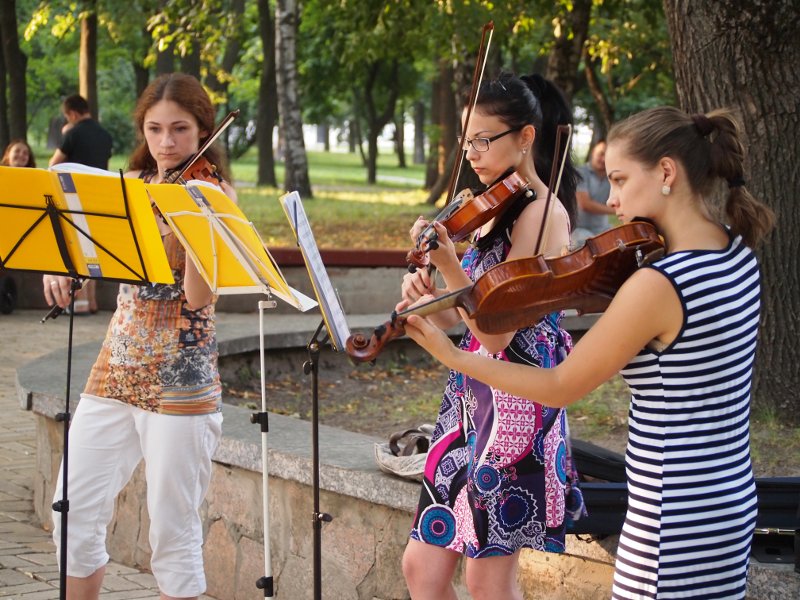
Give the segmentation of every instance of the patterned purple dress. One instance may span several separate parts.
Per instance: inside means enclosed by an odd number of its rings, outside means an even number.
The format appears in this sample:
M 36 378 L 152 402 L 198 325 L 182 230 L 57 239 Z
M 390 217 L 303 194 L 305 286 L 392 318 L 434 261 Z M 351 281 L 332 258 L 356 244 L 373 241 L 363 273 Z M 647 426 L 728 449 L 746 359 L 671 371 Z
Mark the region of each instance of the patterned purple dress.
M 564 409 L 553 409 L 510 395 L 460 373 L 451 371 L 442 402 L 426 463 L 420 499 L 411 534 L 413 539 L 459 552 L 471 558 L 512 554 L 523 547 L 552 552 L 564 551 L 566 526 L 586 512 L 568 448 L 566 413 Z M 550 313 L 534 326 L 519 330 L 508 347 L 492 358 L 547 368 L 559 364 L 572 348 L 569 333 L 559 328 L 562 313 Z M 510 248 L 508 236 L 497 236 L 489 250 L 468 249 L 461 264 L 473 282 L 488 269 L 504 260 Z M 458 347 L 477 353 L 487 353 L 468 329 Z

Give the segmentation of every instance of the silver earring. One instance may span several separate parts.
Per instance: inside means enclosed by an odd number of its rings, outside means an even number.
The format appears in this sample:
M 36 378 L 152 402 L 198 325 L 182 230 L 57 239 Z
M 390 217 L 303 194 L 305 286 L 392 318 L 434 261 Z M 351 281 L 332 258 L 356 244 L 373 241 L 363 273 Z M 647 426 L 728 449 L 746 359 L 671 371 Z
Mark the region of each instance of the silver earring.
M 525 154 L 526 154 L 527 150 L 527 148 L 525 147 L 522 148 L 522 153 Z
M 671 187 L 670 186 L 665 184 L 665 185 L 662 186 L 661 191 L 662 195 L 667 196 L 669 195 L 671 191 Z

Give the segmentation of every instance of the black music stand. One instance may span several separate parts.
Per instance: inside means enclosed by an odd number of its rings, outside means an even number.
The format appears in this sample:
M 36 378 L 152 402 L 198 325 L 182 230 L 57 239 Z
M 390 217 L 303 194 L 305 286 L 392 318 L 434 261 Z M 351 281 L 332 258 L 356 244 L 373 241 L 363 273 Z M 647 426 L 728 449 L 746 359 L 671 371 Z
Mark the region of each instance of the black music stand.
M 346 341 L 350 334 L 343 309 L 326 271 L 324 266 L 298 192 L 291 192 L 279 198 L 302 253 L 323 318 L 307 346 L 309 358 L 303 365 L 303 373 L 312 376 L 312 480 L 313 505 L 312 522 L 314 537 L 313 563 L 314 591 L 315 600 L 321 599 L 321 533 L 322 523 L 332 521 L 333 517 L 320 511 L 319 492 L 319 413 L 318 380 L 320 346 L 329 340 L 335 352 L 344 350 Z M 325 328 L 325 336 L 319 338 Z
M 56 421 L 63 422 L 62 497 L 52 505 L 53 510 L 61 514 L 60 557 L 60 599 L 66 598 L 66 567 L 69 500 L 68 495 L 68 451 L 74 310 L 74 295 L 85 279 L 101 279 L 138 284 L 154 282 L 172 283 L 173 279 L 150 205 L 142 187 L 129 197 L 129 188 L 133 182 L 124 180 L 120 171 L 118 185 L 115 176 L 61 172 L 57 174 L 39 169 L 19 169 L 4 167 L 0 172 L 0 189 L 6 190 L 0 198 L 0 227 L 4 233 L 0 248 L 0 269 L 12 271 L 30 271 L 71 277 L 65 404 L 65 412 L 56 414 Z M 56 304 L 41 321 L 57 317 L 62 311 Z M 110 184 L 117 193 L 108 194 Z

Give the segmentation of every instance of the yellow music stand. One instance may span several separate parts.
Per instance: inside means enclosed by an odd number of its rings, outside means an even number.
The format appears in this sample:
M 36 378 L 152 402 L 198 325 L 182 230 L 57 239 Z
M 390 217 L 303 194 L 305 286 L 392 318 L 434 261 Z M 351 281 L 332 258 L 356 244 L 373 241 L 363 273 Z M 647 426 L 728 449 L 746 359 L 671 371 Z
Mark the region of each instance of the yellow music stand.
M 273 294 L 300 310 L 305 311 L 317 305 L 315 301 L 289 286 L 254 226 L 245 216 L 235 203 L 216 186 L 202 182 L 190 181 L 186 185 L 164 184 L 145 184 L 145 188 L 214 293 L 221 294 L 263 293 L 269 296 Z
M 0 167 L 0 269 L 30 271 L 70 276 L 76 279 L 103 279 L 134 283 L 174 283 L 172 274 L 143 182 L 114 175 L 62 172 L 31 168 Z
M 0 167 L 0 269 L 39 272 L 72 277 L 71 304 L 74 310 L 74 296 L 81 279 L 105 279 L 138 284 L 153 282 L 170 284 L 174 281 L 150 203 L 142 181 L 124 179 L 122 175 L 64 171 L 58 172 L 29 168 Z M 69 324 L 65 404 L 65 412 L 56 414 L 56 420 L 63 422 L 62 498 L 53 503 L 53 510 L 61 513 L 61 531 L 60 598 L 66 598 L 66 566 L 68 515 L 68 448 L 70 413 L 70 389 L 74 311 L 71 310 Z M 45 318 L 57 316 L 60 307 L 54 306 Z

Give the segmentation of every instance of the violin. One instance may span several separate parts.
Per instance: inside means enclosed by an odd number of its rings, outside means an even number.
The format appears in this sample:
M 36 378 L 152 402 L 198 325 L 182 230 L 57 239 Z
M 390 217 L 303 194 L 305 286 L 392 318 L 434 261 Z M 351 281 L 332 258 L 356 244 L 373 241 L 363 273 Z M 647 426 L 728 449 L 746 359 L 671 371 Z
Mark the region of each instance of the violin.
M 530 196 L 533 192 L 529 189 L 529 182 L 514 170 L 507 176 L 492 185 L 484 192 L 476 196 L 468 189 L 461 192 L 436 216 L 435 221 L 439 222 L 447 229 L 449 238 L 454 242 L 461 241 L 472 232 L 492 219 L 523 194 Z M 426 266 L 428 262 L 427 251 L 436 248 L 437 235 L 432 223 L 419 234 L 415 248 L 407 253 L 406 259 L 411 268 L 421 268 Z
M 184 184 L 190 180 L 197 180 L 209 182 L 218 185 L 222 182 L 222 178 L 217 171 L 217 166 L 211 163 L 204 155 L 206 151 L 240 113 L 239 108 L 228 114 L 215 129 L 194 155 L 190 156 L 182 165 L 167 172 L 163 183 L 177 183 Z
M 559 257 L 545 258 L 541 255 L 502 262 L 489 269 L 471 285 L 421 305 L 399 312 L 393 312 L 390 320 L 376 328 L 369 338 L 362 334 L 353 334 L 346 340 L 346 352 L 353 362 L 374 361 L 387 342 L 405 334 L 404 322 L 412 314 L 424 316 L 454 307 L 463 308 L 480 330 L 490 334 L 498 334 L 517 330 L 535 323 L 545 315 L 556 310 L 574 309 L 580 314 L 604 312 L 621 286 L 637 268 L 663 255 L 665 247 L 653 224 L 644 220 L 635 220 L 588 239 L 580 249 Z

